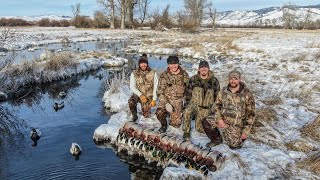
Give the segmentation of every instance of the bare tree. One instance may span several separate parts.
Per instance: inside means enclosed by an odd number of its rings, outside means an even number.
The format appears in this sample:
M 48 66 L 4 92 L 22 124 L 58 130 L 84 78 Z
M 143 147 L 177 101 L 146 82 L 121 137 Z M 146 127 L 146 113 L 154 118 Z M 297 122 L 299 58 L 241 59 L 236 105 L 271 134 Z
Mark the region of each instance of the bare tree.
M 94 18 L 93 23 L 94 27 L 99 28 L 105 28 L 109 25 L 108 20 L 104 13 L 100 11 L 95 11 L 94 16 Z
M 125 29 L 125 25 L 126 13 L 126 4 L 127 0 L 121 0 L 119 1 L 121 9 L 121 15 L 120 13 L 121 17 L 121 27 L 119 28 L 124 29 Z
M 115 28 L 115 1 L 113 0 L 97 0 L 97 3 L 100 4 L 103 8 L 106 14 L 108 14 L 110 11 L 109 17 L 110 15 L 110 28 L 113 29 Z
M 127 0 L 126 7 L 127 5 L 127 14 L 129 18 L 129 25 L 132 27 L 130 28 L 134 28 L 134 12 L 135 8 L 138 3 L 138 0 Z
M 161 23 L 166 27 L 169 28 L 171 28 L 171 21 L 169 12 L 170 4 L 168 4 L 164 9 L 162 13 Z
M 305 16 L 304 21 L 303 25 L 304 23 L 303 29 L 310 28 L 311 24 L 312 24 L 311 21 L 311 10 L 312 9 L 308 8 L 306 13 Z
M 211 20 L 212 29 L 214 30 L 215 29 L 216 17 L 216 13 L 217 15 L 216 7 L 215 9 L 212 2 L 209 2 L 207 8 L 208 6 L 208 14 Z
M 285 4 L 282 8 L 283 15 L 284 27 L 284 28 L 288 29 L 289 28 L 293 29 L 295 25 L 294 26 L 295 20 L 295 16 L 294 12 L 296 8 L 296 6 L 292 4 L 288 3 L 290 4 Z
M 196 25 L 196 26 L 200 27 L 202 21 L 204 17 L 204 14 L 205 8 L 208 2 L 207 0 L 184 0 L 184 6 L 186 10 L 189 14 L 190 16 L 193 20 Z
M 139 9 L 139 15 L 140 25 L 143 26 L 143 24 L 147 16 L 148 12 L 148 8 L 150 4 L 150 0 L 140 0 L 138 1 Z
M 82 4 L 78 3 L 74 5 L 71 5 L 72 11 L 74 18 L 78 17 L 80 14 L 80 9 L 81 5 Z

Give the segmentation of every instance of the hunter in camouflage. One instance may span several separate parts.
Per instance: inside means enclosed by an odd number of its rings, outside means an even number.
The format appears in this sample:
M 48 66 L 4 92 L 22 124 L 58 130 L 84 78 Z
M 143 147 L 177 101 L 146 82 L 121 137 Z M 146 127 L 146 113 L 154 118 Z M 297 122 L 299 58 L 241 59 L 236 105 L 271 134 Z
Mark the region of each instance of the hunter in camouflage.
M 216 106 L 214 109 L 214 114 L 207 117 L 203 122 L 203 127 L 205 132 L 211 141 L 211 142 L 206 145 L 211 147 L 216 145 L 224 141 L 224 143 L 228 144 L 230 148 L 241 148 L 243 143 L 247 138 L 250 133 L 253 124 L 255 120 L 255 103 L 253 95 L 243 82 L 241 82 L 241 76 L 240 71 L 234 70 L 229 73 L 229 82 L 228 86 L 223 88 L 218 94 L 217 98 L 215 102 Z
M 156 115 L 161 124 L 161 128 L 158 130 L 162 133 L 166 131 L 167 127 L 167 121 L 166 119 L 169 114 L 170 118 L 169 124 L 175 127 L 180 127 L 181 123 L 182 114 L 182 110 L 184 105 L 185 97 L 185 89 L 189 78 L 188 73 L 179 66 L 179 60 L 177 56 L 169 56 L 167 60 L 168 65 L 168 69 L 162 73 L 159 79 L 159 83 L 157 93 L 159 98 L 159 102 L 158 107 L 156 111 Z
M 141 103 L 142 115 L 145 117 L 149 117 L 151 112 L 151 107 L 153 107 L 156 105 L 156 101 L 157 97 L 156 92 L 158 81 L 157 75 L 148 65 L 148 60 L 146 56 L 141 56 L 139 60 L 139 68 L 131 73 L 130 80 L 130 88 L 133 93 L 129 100 L 128 101 L 129 107 L 132 114 L 132 121 L 136 121 L 138 119 L 137 112 L 137 103 Z
M 204 133 L 202 125 L 202 120 L 210 114 L 214 104 L 215 100 L 220 89 L 220 85 L 218 80 L 210 69 L 208 61 L 201 61 L 199 65 L 199 69 L 197 74 L 191 77 L 188 84 L 186 92 L 186 102 L 187 106 L 184 112 L 184 119 L 183 124 L 184 138 L 189 140 L 190 136 L 190 132 L 191 116 L 194 115 L 195 117 L 195 129 L 199 132 Z

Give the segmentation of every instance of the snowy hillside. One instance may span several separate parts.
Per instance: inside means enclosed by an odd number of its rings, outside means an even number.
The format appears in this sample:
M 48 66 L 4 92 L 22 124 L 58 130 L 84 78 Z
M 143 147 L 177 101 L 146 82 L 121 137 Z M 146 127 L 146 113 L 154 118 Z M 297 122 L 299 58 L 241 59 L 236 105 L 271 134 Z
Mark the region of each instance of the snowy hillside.
M 221 26 L 283 26 L 283 12 L 282 7 L 272 7 L 256 10 L 231 11 L 218 12 L 217 17 L 216 23 Z M 315 21 L 320 20 L 320 4 L 315 6 L 307 6 L 295 7 L 292 9 L 290 9 L 290 13 L 294 14 L 295 20 L 298 21 L 304 21 L 308 16 L 311 21 Z M 206 24 L 211 22 L 208 20 L 203 23 Z
M 40 15 L 38 16 L 0 16 L 0 18 L 5 18 L 7 19 L 11 18 L 22 19 L 28 21 L 38 21 L 45 18 L 52 20 L 70 20 L 73 18 L 69 16 L 57 15 Z

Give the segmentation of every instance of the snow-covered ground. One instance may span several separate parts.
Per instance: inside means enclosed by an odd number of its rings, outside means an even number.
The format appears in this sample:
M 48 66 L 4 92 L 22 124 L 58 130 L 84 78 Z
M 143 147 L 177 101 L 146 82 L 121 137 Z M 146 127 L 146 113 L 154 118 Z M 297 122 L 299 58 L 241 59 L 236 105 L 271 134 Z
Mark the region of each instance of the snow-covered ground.
M 34 28 L 20 28 L 15 30 L 15 37 L 4 46 L 10 49 L 19 49 L 30 46 L 30 44 L 38 45 L 48 43 L 60 43 L 63 38 L 73 42 L 97 40 L 110 41 L 115 40 L 129 40 L 133 43 L 121 51 L 134 53 L 177 54 L 181 57 L 185 56 L 198 59 L 207 59 L 211 64 L 211 68 L 219 80 L 222 86 L 226 85 L 227 75 L 230 70 L 237 68 L 243 73 L 244 80 L 254 94 L 256 101 L 257 113 L 256 124 L 252 133 L 242 149 L 232 150 L 225 145 L 220 145 L 214 148 L 221 151 L 228 157 L 224 167 L 216 172 L 209 174 L 208 179 L 320 179 L 320 175 L 299 166 L 299 162 L 315 153 L 319 154 L 320 144 L 319 140 L 304 135 L 301 130 L 305 125 L 313 122 L 320 114 L 320 86 L 319 82 L 320 72 L 320 31 L 269 30 L 251 29 L 219 29 L 215 31 L 204 31 L 198 34 L 190 34 L 168 31 L 163 32 L 153 31 L 123 30 L 105 30 L 62 28 Z M 106 92 L 103 100 L 106 106 L 116 113 L 111 118 L 107 124 L 102 125 L 95 130 L 95 138 L 104 138 L 108 136 L 115 138 L 121 125 L 131 118 L 128 110 L 127 101 L 130 95 L 128 84 L 124 81 L 119 88 Z M 165 169 L 162 179 L 173 179 L 179 175 L 185 179 L 190 178 L 191 172 L 181 167 Z M 209 140 L 205 135 L 193 131 L 191 140 L 204 146 Z M 160 126 L 154 115 L 149 119 L 140 118 L 139 123 L 149 126 Z M 183 135 L 181 130 L 170 127 L 169 132 L 178 136 Z M 196 74 L 197 62 L 192 68 L 187 70 L 190 75 Z M 320 131 L 318 126 L 316 133 Z
M 140 52 L 171 54 L 173 50 L 181 54 L 200 54 L 206 59 L 210 59 L 210 54 L 219 54 L 234 55 L 232 57 L 216 61 L 211 59 L 211 67 L 222 84 L 226 86 L 226 78 L 229 71 L 236 68 L 243 72 L 244 80 L 255 94 L 257 109 L 257 121 L 260 125 L 255 126 L 253 133 L 240 150 L 231 150 L 225 145 L 220 145 L 214 148 L 228 156 L 224 168 L 209 174 L 208 179 L 268 179 L 272 178 L 287 179 L 318 179 L 320 175 L 301 168 L 297 163 L 315 152 L 319 154 L 320 142 L 302 136 L 300 131 L 303 126 L 314 121 L 319 114 L 319 78 L 320 49 L 318 32 L 305 32 L 274 30 L 269 31 L 263 30 L 251 30 L 251 32 L 229 30 L 225 32 L 210 33 L 213 38 L 220 35 L 225 36 L 233 36 L 232 32 L 239 35 L 234 40 L 230 49 L 227 48 L 228 44 L 219 44 L 219 42 L 201 42 L 207 49 L 199 49 L 191 47 L 176 48 L 180 45 L 169 49 L 163 42 L 174 44 L 189 42 L 197 38 L 201 40 L 208 36 L 205 32 L 203 36 L 180 34 L 174 33 L 170 35 L 166 34 L 167 38 L 161 37 L 158 44 L 157 38 L 150 38 L 143 41 L 153 43 L 140 46 L 128 47 Z M 105 106 L 113 110 L 118 109 L 119 113 L 109 120 L 111 127 L 107 124 L 97 128 L 95 137 L 101 135 L 110 136 L 110 127 L 112 131 L 111 139 L 117 137 L 115 131 L 131 118 L 129 114 L 127 105 L 123 108 L 129 96 L 127 86 L 122 86 L 123 90 L 119 90 L 119 94 L 115 93 L 112 97 L 108 90 L 104 95 Z M 162 179 L 168 179 L 197 177 L 200 176 L 182 167 L 165 169 Z M 192 131 L 192 141 L 203 146 L 209 141 L 205 135 Z M 145 120 L 141 118 L 139 123 L 144 125 L 153 122 L 155 126 L 159 127 L 156 117 Z M 290 148 L 289 144 L 307 147 L 312 150 L 307 151 Z M 183 135 L 181 130 L 170 127 L 169 134 Z M 198 64 L 194 64 L 193 69 L 188 69 L 189 74 L 195 74 Z M 270 111 L 275 112 L 274 116 L 268 115 Z M 116 127 L 111 126 L 117 123 Z

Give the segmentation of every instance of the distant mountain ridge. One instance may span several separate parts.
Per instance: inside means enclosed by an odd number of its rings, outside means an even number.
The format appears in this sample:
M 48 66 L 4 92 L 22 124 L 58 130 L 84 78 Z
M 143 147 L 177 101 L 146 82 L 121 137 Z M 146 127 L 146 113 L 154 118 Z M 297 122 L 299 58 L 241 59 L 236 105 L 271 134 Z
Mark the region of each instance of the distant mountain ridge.
M 222 26 L 282 26 L 284 22 L 283 17 L 283 12 L 282 7 L 270 7 L 256 10 L 227 11 L 219 12 L 217 13 L 216 24 Z M 319 5 L 299 6 L 292 5 L 289 12 L 293 14 L 296 21 L 303 21 L 308 17 L 311 21 L 315 21 L 320 20 L 320 3 Z M 210 19 L 204 20 L 204 24 L 210 24 Z
M 22 19 L 28 21 L 38 21 L 42 19 L 47 18 L 51 20 L 71 20 L 72 18 L 73 17 L 62 15 L 34 15 L 32 16 L 0 16 L 0 18 L 4 18 L 8 19 L 11 18 L 18 19 Z

